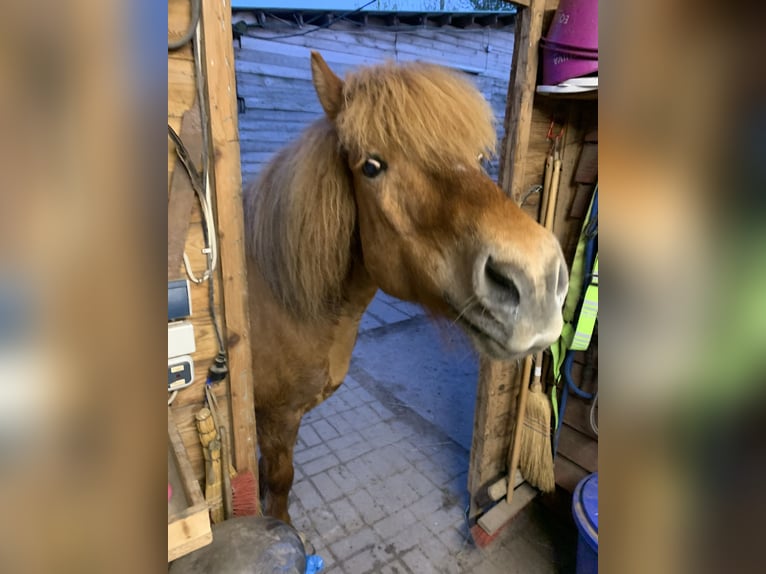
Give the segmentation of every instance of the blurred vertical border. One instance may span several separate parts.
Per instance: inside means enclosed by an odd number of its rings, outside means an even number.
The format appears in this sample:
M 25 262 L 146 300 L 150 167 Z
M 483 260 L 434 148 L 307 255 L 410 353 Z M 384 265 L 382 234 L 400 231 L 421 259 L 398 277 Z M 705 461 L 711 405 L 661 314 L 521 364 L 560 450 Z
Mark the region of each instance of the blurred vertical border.
M 750 4 L 651 0 L 631 3 L 601 3 L 600 9 L 600 223 L 602 303 L 600 317 L 600 469 L 600 561 L 604 572 L 761 572 L 761 524 L 766 505 L 765 375 L 766 359 L 766 148 L 762 130 L 766 116 L 764 67 L 757 63 L 764 47 L 762 24 L 765 6 Z
M 0 570 L 7 572 L 148 572 L 166 569 L 161 500 L 165 470 L 165 394 L 157 374 L 164 372 L 165 336 L 161 325 L 166 303 L 164 286 L 166 154 L 166 4 L 148 1 L 33 0 L 4 4 L 0 28 L 0 331 L 0 501 L 4 511 L 0 526 Z

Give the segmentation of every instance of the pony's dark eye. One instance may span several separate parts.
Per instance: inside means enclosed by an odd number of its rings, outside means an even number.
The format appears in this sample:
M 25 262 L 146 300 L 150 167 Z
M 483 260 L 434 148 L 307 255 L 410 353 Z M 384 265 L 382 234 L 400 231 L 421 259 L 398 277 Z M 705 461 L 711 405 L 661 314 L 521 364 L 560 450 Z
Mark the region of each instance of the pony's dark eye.
M 387 168 L 387 166 L 385 162 L 379 158 L 375 157 L 371 157 L 366 159 L 362 166 L 362 171 L 365 176 L 370 178 L 374 178 Z

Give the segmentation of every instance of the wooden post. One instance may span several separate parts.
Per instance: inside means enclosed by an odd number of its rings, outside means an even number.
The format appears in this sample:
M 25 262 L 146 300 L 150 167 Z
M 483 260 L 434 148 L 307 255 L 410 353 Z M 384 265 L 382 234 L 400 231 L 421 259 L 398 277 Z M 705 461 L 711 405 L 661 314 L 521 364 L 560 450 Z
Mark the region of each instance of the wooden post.
M 231 399 L 231 418 L 234 459 L 238 471 L 252 471 L 257 477 L 255 416 L 254 410 L 248 298 L 245 257 L 239 138 L 230 0 L 222 0 L 215 2 L 202 1 L 203 63 L 208 98 L 214 165 L 215 202 L 217 214 L 220 261 L 222 277 L 225 326 L 229 364 L 229 384 Z
M 481 511 L 476 502 L 476 497 L 489 482 L 496 480 L 507 470 L 509 448 L 511 440 L 512 419 L 516 411 L 516 399 L 520 385 L 520 365 L 516 363 L 503 363 L 481 356 L 468 484 L 471 501 L 469 517 L 473 518 Z M 537 49 L 542 32 L 543 17 L 546 7 L 546 0 L 530 0 L 525 7 L 519 6 L 516 21 L 514 47 L 504 123 L 506 134 L 502 145 L 499 178 L 499 183 L 504 192 L 518 203 L 523 195 L 521 184 L 524 174 L 524 161 L 529 142 L 538 63 Z
M 496 361 L 481 355 L 480 365 L 468 479 L 468 488 L 470 495 L 470 503 L 469 518 L 474 519 L 482 510 L 476 502 L 477 497 L 482 491 L 501 477 L 505 476 L 507 464 L 506 460 L 510 442 L 511 417 L 515 411 L 515 400 L 518 382 L 516 363 Z
M 499 182 L 504 192 L 518 202 L 523 192 L 520 188 L 524 173 L 524 159 L 529 141 L 537 73 L 539 40 L 542 34 L 542 26 L 546 0 L 530 0 L 528 8 L 519 8 L 516 21 L 514 47 L 505 116 L 505 134 L 499 173 Z

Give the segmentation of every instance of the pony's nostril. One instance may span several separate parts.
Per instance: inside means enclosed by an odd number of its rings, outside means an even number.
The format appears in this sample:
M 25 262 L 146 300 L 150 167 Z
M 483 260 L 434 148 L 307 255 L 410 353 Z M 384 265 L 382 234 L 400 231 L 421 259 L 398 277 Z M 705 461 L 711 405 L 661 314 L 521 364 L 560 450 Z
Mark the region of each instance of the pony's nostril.
M 493 292 L 499 295 L 504 304 L 516 306 L 520 303 L 520 295 L 516 284 L 510 276 L 510 270 L 499 264 L 490 257 L 487 260 L 484 271 L 489 284 L 492 288 Z

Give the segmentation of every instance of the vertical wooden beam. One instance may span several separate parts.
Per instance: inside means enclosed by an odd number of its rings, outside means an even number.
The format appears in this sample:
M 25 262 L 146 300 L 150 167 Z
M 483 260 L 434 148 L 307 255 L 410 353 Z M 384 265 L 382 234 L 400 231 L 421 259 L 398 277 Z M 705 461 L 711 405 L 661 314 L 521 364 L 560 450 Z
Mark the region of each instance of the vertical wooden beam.
M 480 359 L 480 365 L 468 479 L 468 488 L 470 496 L 469 518 L 474 519 L 482 510 L 477 502 L 477 498 L 482 498 L 481 494 L 488 486 L 506 474 L 506 457 L 509 447 L 512 422 L 511 418 L 515 412 L 518 378 L 514 375 L 518 370 L 517 363 L 495 361 L 482 355 Z
M 507 470 L 509 449 L 516 408 L 516 399 L 520 385 L 520 363 L 503 363 L 481 356 L 468 483 L 471 502 L 469 516 L 474 519 L 481 511 L 476 501 L 488 483 L 499 478 Z M 538 63 L 537 51 L 542 29 L 546 0 L 530 0 L 528 7 L 519 7 L 516 19 L 514 49 L 504 122 L 506 134 L 502 145 L 499 178 L 499 182 L 504 192 L 519 203 L 522 195 L 521 184 L 524 173 L 524 160 L 529 142 Z
M 231 398 L 231 417 L 235 464 L 240 471 L 251 470 L 257 477 L 255 423 L 246 272 L 244 242 L 244 225 L 242 201 L 240 155 L 230 0 L 221 0 L 213 2 L 202 1 L 203 61 L 209 108 L 209 114 L 214 163 L 215 202 L 217 214 L 220 259 L 223 288 L 225 327 L 230 372 L 229 379 Z
M 505 116 L 505 134 L 500 165 L 499 182 L 504 192 L 518 202 L 523 192 L 521 185 L 524 174 L 524 159 L 529 141 L 538 63 L 538 46 L 542 31 L 543 17 L 545 9 L 545 0 L 531 0 L 528 7 L 519 9 L 516 21 L 514 47 Z

